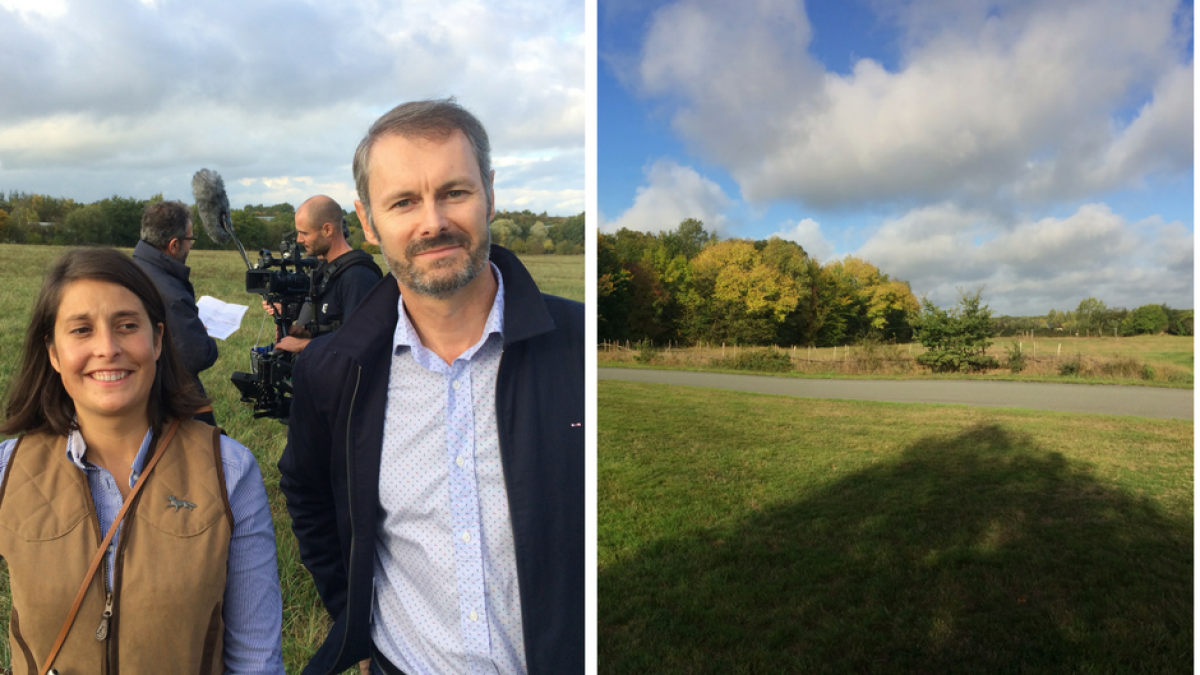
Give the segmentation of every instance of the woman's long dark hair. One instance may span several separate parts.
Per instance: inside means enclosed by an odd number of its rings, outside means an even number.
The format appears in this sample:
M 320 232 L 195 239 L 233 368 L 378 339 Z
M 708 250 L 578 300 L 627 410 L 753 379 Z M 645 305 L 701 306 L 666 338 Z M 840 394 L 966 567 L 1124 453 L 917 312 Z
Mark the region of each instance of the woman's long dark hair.
M 141 300 L 156 334 L 160 324 L 162 346 L 149 396 L 147 415 L 156 438 L 171 419 L 187 419 L 210 401 L 200 394 L 181 360 L 171 339 L 164 300 L 152 279 L 130 258 L 117 250 L 108 248 L 72 249 L 59 258 L 47 274 L 35 305 L 25 338 L 21 363 L 5 404 L 5 420 L 0 432 L 7 435 L 43 431 L 65 436 L 76 427 L 74 403 L 63 386 L 61 376 L 50 364 L 48 347 L 53 341 L 57 314 L 65 288 L 74 281 L 89 280 L 111 283 L 129 290 Z

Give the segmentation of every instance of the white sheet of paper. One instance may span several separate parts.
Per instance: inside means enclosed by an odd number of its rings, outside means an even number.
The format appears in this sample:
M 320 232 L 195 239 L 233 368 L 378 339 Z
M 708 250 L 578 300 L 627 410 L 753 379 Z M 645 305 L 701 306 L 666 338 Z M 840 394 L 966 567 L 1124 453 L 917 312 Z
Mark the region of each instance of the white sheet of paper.
M 204 324 L 209 335 L 218 339 L 225 340 L 238 329 L 248 306 L 227 303 L 210 296 L 202 296 L 197 302 L 199 316 Z

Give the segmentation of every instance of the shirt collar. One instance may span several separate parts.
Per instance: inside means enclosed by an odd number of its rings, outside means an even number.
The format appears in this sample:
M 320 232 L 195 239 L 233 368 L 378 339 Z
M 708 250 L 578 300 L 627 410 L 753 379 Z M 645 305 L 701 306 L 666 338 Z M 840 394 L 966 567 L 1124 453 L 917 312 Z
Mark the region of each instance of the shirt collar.
M 497 291 L 486 321 L 482 336 L 478 343 L 458 358 L 469 359 L 492 334 L 503 336 L 504 322 L 504 283 L 502 274 L 495 264 L 488 261 L 497 281 Z M 393 342 L 393 353 L 401 347 L 418 348 L 424 348 L 416 331 L 412 325 L 404 309 L 402 291 L 401 296 L 397 301 L 398 317 Z
M 85 470 L 89 467 L 85 460 L 86 444 L 79 429 L 74 429 L 68 436 L 66 452 L 68 459 L 80 469 Z M 135 485 L 147 458 L 153 435 L 152 430 L 148 429 L 137 454 L 132 462 L 129 483 L 130 488 Z

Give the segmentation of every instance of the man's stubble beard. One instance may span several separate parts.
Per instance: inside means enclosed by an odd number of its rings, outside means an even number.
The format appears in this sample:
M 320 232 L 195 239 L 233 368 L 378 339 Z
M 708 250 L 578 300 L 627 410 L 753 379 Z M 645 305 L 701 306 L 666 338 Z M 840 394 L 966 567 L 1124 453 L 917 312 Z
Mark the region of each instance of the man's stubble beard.
M 329 250 L 331 249 L 331 241 L 317 237 L 306 249 L 306 255 L 310 257 L 317 257 L 325 259 Z
M 376 235 L 386 265 L 402 286 L 418 294 L 436 298 L 448 298 L 475 279 L 488 266 L 490 250 L 490 228 L 484 227 L 484 236 L 476 247 L 468 249 L 468 259 L 465 267 L 452 274 L 434 274 L 439 271 L 451 268 L 458 262 L 453 258 L 445 258 L 433 261 L 423 271 L 410 262 L 414 256 L 424 251 L 451 245 L 470 245 L 470 237 L 464 233 L 447 231 L 433 237 L 409 242 L 405 252 L 406 259 L 399 259 L 392 256 L 382 244 L 383 240 Z

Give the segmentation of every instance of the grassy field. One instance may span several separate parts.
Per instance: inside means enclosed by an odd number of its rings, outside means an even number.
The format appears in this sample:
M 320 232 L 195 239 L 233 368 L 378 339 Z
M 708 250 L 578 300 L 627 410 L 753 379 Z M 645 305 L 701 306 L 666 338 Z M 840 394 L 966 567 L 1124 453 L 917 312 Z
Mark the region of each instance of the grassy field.
M 602 381 L 598 385 L 599 657 L 600 673 L 1191 673 L 1193 666 L 1193 423 L 1187 422 L 946 406 L 820 401 L 678 387 Z
M 252 346 L 268 343 L 273 336 L 273 324 L 265 321 L 259 297 L 244 292 L 245 266 L 239 254 L 225 251 L 192 251 L 188 260 L 197 296 L 209 295 L 231 303 L 250 305 L 239 331 L 225 341 L 217 341 L 221 354 L 215 366 L 201 375 L 208 394 L 213 398 L 216 418 L 229 435 L 253 451 L 261 467 L 274 518 L 284 605 L 284 661 L 288 672 L 299 672 L 328 632 L 328 619 L 308 575 L 299 562 L 296 544 L 279 487 L 279 474 L 276 465 L 286 441 L 286 427 L 278 422 L 253 419 L 248 404 L 243 404 L 229 377 L 235 371 L 250 371 L 249 351 Z M 46 270 L 65 249 L 47 246 L 0 245 L 0 304 L 0 394 L 6 393 L 18 360 L 29 314 Z M 522 256 L 523 261 L 543 291 L 582 301 L 584 297 L 584 256 Z M 0 631 L 7 632 L 8 603 L 7 574 L 0 575 Z M 8 640 L 0 640 L 0 663 L 8 663 Z M 376 257 L 382 268 L 382 257 Z
M 978 374 L 934 374 L 913 359 L 925 350 L 920 344 L 880 344 L 814 349 L 805 348 L 783 349 L 706 345 L 697 347 L 644 350 L 635 345 L 601 345 L 598 352 L 599 365 L 609 367 L 643 367 L 726 370 L 735 358 L 755 352 L 779 351 L 790 358 L 787 374 L 797 376 L 828 377 L 995 379 L 1003 380 L 1122 384 L 1185 388 L 1192 388 L 1194 380 L 1194 341 L 1192 337 L 1163 335 L 1119 338 L 1080 338 L 1070 337 L 1019 341 L 997 338 L 987 352 L 1007 367 L 1009 348 L 1015 348 L 1024 355 L 1026 364 L 1021 372 L 1015 373 L 1005 367 Z M 1064 375 L 1073 365 L 1075 372 Z

